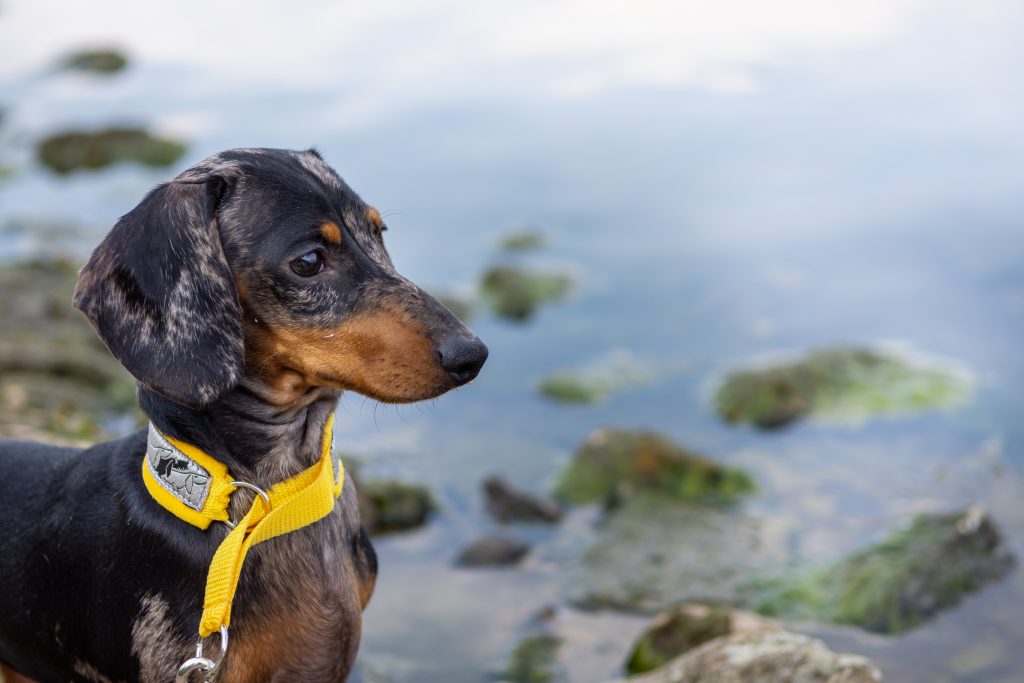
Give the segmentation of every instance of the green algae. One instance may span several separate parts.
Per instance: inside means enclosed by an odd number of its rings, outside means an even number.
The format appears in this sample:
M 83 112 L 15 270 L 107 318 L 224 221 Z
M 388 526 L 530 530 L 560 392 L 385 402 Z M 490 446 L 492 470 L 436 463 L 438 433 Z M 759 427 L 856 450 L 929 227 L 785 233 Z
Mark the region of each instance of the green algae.
M 661 615 L 636 641 L 626 663 L 626 671 L 630 674 L 638 674 L 657 669 L 679 655 L 715 638 L 729 634 L 732 630 L 732 611 L 729 607 L 711 606 L 701 610 L 687 609 L 675 609 Z
M 614 394 L 627 389 L 640 387 L 650 382 L 655 375 L 652 368 L 634 358 L 630 353 L 623 351 L 615 351 L 578 370 L 563 370 L 555 372 L 542 379 L 538 387 L 539 394 L 558 403 L 586 405 L 598 404 L 606 401 Z
M 567 274 L 529 270 L 513 266 L 492 266 L 481 278 L 481 291 L 495 314 L 512 321 L 522 322 L 530 319 L 541 305 L 559 300 L 565 297 L 571 287 L 571 279 Z
M 968 595 L 1005 576 L 1015 562 L 992 520 L 977 507 L 961 513 L 920 515 L 906 528 L 894 532 L 876 545 L 859 550 L 830 566 L 812 570 L 801 576 L 760 582 L 754 588 L 756 610 L 764 615 L 855 625 L 872 632 L 893 634 L 911 630 L 942 611 L 957 605 Z
M 561 637 L 546 633 L 527 635 L 510 653 L 505 667 L 499 676 L 499 680 L 508 683 L 552 683 L 560 678 L 557 668 L 557 654 L 564 641 Z
M 858 347 L 838 347 L 814 351 L 799 359 L 763 368 L 736 371 L 728 375 L 718 388 L 714 400 L 716 410 L 724 421 L 735 424 L 749 424 L 764 430 L 776 429 L 810 416 L 820 421 L 858 424 L 875 415 L 901 415 L 957 406 L 968 399 L 972 386 L 966 373 L 948 363 L 927 360 L 899 351 Z
M 37 143 L 37 159 L 46 167 L 58 175 L 65 175 L 77 170 L 97 170 L 121 162 L 130 161 L 153 167 L 166 167 L 178 161 L 187 149 L 183 142 L 156 136 L 142 128 L 128 127 L 113 127 L 94 131 L 74 130 L 50 135 Z
M 499 247 L 502 251 L 509 252 L 518 252 L 529 251 L 539 249 L 547 245 L 548 241 L 547 236 L 538 231 L 532 230 L 524 230 L 510 233 L 502 237 L 499 243 Z
M 106 76 L 117 74 L 125 69 L 128 64 L 128 58 L 121 52 L 111 48 L 84 49 L 69 55 L 61 62 L 61 68 L 65 70 L 81 71 Z
M 555 488 L 555 496 L 570 503 L 579 504 L 608 501 L 638 491 L 652 492 L 676 500 L 732 501 L 756 489 L 753 479 L 743 471 L 722 466 L 708 459 L 690 452 L 662 436 L 652 432 L 617 430 L 598 430 L 590 435 L 580 447 Z

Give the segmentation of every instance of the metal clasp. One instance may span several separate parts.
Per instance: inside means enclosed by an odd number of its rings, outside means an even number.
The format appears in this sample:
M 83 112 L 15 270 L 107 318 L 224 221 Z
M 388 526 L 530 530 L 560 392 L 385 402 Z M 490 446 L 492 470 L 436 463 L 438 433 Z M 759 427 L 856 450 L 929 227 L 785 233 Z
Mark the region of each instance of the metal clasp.
M 264 500 L 269 511 L 272 505 L 268 495 L 264 490 L 250 483 L 241 481 L 232 481 L 229 485 L 248 489 L 260 495 Z M 223 523 L 228 526 L 229 529 L 234 529 L 236 525 L 235 523 L 229 520 L 224 520 Z
M 224 662 L 229 643 L 227 627 L 221 626 L 219 631 L 220 639 L 219 652 L 216 661 L 203 656 L 203 637 L 197 639 L 196 656 L 188 659 L 179 667 L 174 683 L 194 683 L 189 679 L 196 670 L 203 674 L 202 683 L 212 683 L 219 672 Z

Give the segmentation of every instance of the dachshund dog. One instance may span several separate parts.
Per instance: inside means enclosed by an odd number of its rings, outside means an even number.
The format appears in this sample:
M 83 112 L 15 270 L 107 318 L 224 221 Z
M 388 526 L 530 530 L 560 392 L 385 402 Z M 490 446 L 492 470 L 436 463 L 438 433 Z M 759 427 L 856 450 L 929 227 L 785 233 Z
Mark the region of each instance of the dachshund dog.
M 226 511 L 236 522 L 258 503 L 256 488 L 267 490 L 317 463 L 341 392 L 348 389 L 383 402 L 403 403 L 433 398 L 476 377 L 487 357 L 487 347 L 441 304 L 397 272 L 384 245 L 382 216 L 358 197 L 314 150 L 239 149 L 216 154 L 155 189 L 116 224 L 81 271 L 74 299 L 112 353 L 138 380 L 138 399 L 151 428 L 86 450 L 0 440 L 0 662 L 7 682 L 168 683 L 196 650 L 197 631 L 211 559 L 229 532 L 229 524 L 212 523 L 205 531 L 169 512 L 144 481 L 145 462 L 156 452 L 151 474 L 186 505 L 210 483 L 203 470 L 166 444 L 187 444 L 223 464 L 235 480 Z M 361 637 L 361 613 L 375 588 L 376 556 L 361 525 L 353 487 L 347 479 L 332 510 L 317 521 L 253 547 L 237 581 L 229 647 L 214 636 L 206 640 L 206 657 L 223 650 L 215 673 L 201 668 L 184 679 L 220 683 L 296 682 L 337 683 L 347 680 Z

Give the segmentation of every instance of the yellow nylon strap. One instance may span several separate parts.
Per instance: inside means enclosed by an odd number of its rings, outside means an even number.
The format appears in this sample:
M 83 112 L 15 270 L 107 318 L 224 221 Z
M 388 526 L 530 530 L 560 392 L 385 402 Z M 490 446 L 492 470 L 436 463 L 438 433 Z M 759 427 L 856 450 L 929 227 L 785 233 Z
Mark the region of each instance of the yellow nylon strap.
M 326 423 L 322 438 L 320 460 L 311 467 L 272 487 L 267 493 L 270 506 L 257 494 L 250 510 L 221 543 L 214 555 L 209 569 L 199 632 L 203 638 L 230 624 L 231 608 L 242 568 L 249 549 L 254 545 L 314 523 L 331 512 L 344 484 L 344 470 L 340 459 L 336 478 L 331 452 L 334 415 Z M 146 487 L 155 500 L 173 514 L 201 529 L 207 529 L 212 521 L 227 521 L 230 496 L 236 490 L 226 466 L 192 445 L 164 436 L 181 452 L 204 467 L 211 474 L 211 489 L 202 510 L 196 511 L 181 502 L 155 481 L 144 459 L 143 476 Z
M 200 636 L 206 637 L 230 625 L 232 603 L 246 555 L 252 546 L 311 524 L 330 513 L 342 488 L 344 473 L 342 463 L 338 461 L 339 472 L 335 479 L 331 451 L 333 414 L 329 419 L 324 431 L 321 458 L 315 465 L 276 485 L 267 492 L 270 500 L 269 508 L 261 496 L 256 496 L 251 509 L 221 543 L 213 557 L 208 575 L 202 616 L 199 629 Z

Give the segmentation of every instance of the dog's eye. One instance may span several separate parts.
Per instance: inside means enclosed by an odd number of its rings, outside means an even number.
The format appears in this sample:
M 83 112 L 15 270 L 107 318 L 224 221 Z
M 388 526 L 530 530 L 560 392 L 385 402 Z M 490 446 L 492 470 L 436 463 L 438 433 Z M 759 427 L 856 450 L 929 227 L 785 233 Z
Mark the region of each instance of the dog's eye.
M 311 251 L 298 258 L 291 261 L 290 266 L 291 270 L 297 275 L 301 277 L 311 277 L 321 272 L 324 267 L 324 259 L 322 254 L 318 251 Z

